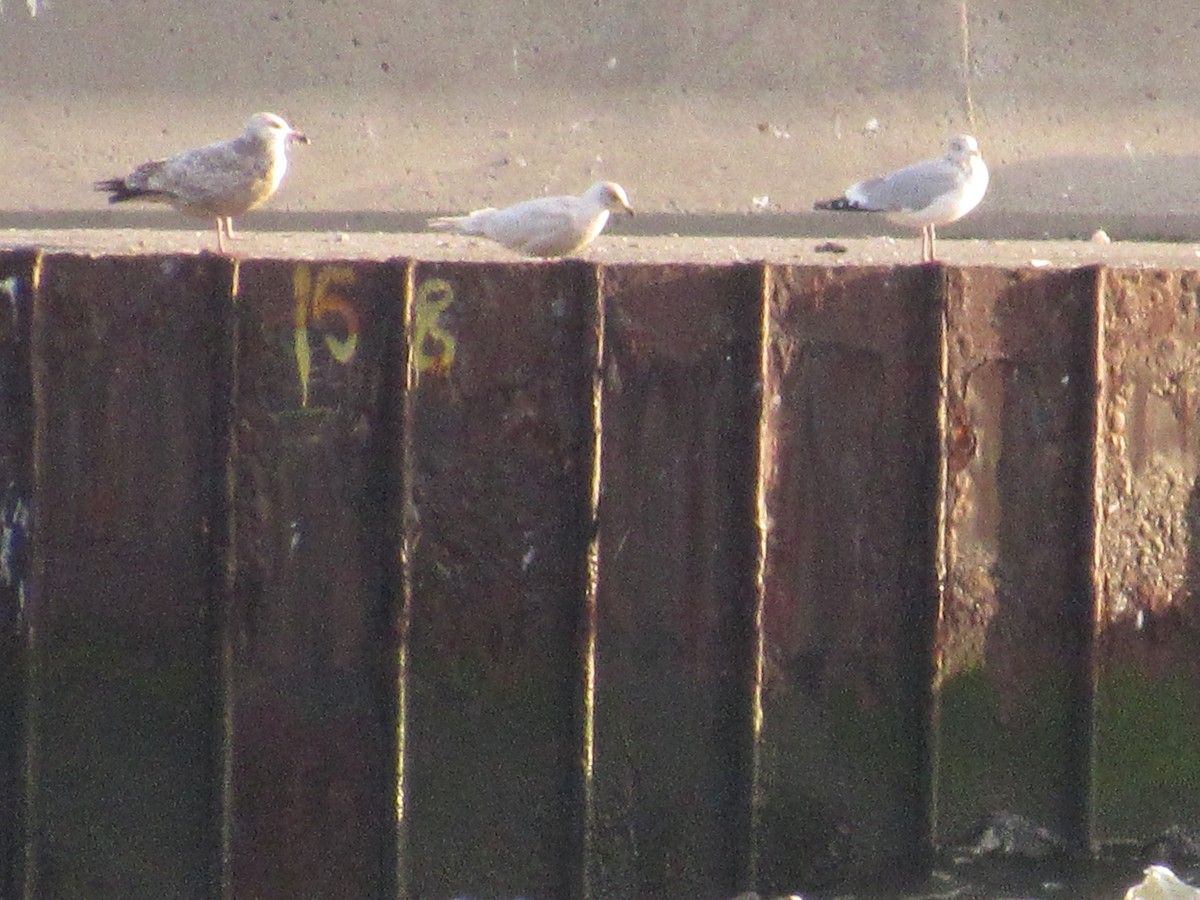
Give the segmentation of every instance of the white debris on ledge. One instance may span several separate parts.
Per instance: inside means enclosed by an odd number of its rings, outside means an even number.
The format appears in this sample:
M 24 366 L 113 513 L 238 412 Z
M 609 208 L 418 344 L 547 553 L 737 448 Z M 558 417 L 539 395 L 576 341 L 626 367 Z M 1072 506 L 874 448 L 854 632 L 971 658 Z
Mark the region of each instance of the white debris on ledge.
M 1170 868 L 1162 865 L 1151 865 L 1144 870 L 1144 879 L 1138 884 L 1131 887 L 1124 895 L 1124 900 L 1200 900 L 1200 890 L 1179 879 Z

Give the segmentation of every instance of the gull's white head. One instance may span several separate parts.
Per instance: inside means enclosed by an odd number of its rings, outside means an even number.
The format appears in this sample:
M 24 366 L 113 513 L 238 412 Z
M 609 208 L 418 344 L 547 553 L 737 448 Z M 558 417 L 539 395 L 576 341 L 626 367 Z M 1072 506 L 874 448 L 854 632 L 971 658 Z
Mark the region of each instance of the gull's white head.
M 623 210 L 632 215 L 634 213 L 625 191 L 619 184 L 609 181 L 602 181 L 595 184 L 588 190 L 584 196 L 605 209 L 612 211 Z
M 281 142 L 285 144 L 293 142 L 308 144 L 309 140 L 307 136 L 293 128 L 281 117 L 273 113 L 261 112 L 253 115 L 248 121 L 244 132 L 268 143 Z
M 962 163 L 973 157 L 981 157 L 978 141 L 973 136 L 964 134 L 951 138 L 948 143 L 946 156 L 949 161 L 958 164 Z

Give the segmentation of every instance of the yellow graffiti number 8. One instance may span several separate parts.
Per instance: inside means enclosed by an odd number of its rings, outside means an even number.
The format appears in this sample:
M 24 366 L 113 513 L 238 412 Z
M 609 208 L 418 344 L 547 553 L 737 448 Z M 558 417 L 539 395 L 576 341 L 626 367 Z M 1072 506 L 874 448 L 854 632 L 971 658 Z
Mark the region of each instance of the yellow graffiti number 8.
M 414 314 L 413 362 L 417 371 L 441 374 L 447 373 L 454 361 L 456 346 L 455 337 L 439 323 L 440 315 L 455 301 L 454 292 L 450 283 L 444 279 L 432 278 L 422 282 L 415 293 Z

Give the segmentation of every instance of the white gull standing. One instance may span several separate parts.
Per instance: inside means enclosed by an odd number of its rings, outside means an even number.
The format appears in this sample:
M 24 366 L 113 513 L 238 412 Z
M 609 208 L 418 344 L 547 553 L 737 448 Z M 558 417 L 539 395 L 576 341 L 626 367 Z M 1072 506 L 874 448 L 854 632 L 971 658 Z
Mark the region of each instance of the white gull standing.
M 532 256 L 547 257 L 568 255 L 584 247 L 597 237 L 606 225 L 611 211 L 623 210 L 632 215 L 633 211 L 623 188 L 614 182 L 602 181 L 595 184 L 581 195 L 548 197 L 524 201 L 502 209 L 481 209 L 464 216 L 433 218 L 427 224 L 433 229 L 487 237 L 512 250 Z
M 309 143 L 309 139 L 276 114 L 263 112 L 252 115 L 241 134 L 231 139 L 184 151 L 170 157 L 144 163 L 125 176 L 95 182 L 94 189 L 110 193 L 109 202 L 116 203 L 134 199 L 167 203 L 184 214 L 215 219 L 218 250 L 224 252 L 223 236 L 233 237 L 232 218 L 259 206 L 270 198 L 279 187 L 287 168 L 287 150 L 292 142 Z
M 980 153 L 978 142 L 971 135 L 960 135 L 949 139 L 946 153 L 941 157 L 913 164 L 889 174 L 854 184 L 840 197 L 814 204 L 814 210 L 879 212 L 896 221 L 922 228 L 922 262 L 935 261 L 935 226 L 956 221 L 971 211 L 981 202 L 988 187 L 989 173 Z

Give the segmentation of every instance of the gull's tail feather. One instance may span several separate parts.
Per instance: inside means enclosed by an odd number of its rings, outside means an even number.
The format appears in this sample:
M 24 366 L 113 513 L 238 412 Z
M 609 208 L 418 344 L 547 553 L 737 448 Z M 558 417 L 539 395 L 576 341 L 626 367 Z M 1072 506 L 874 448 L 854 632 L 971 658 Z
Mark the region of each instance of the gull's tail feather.
M 430 229 L 440 231 L 457 231 L 471 217 L 467 216 L 449 217 L 438 217 L 427 220 L 427 225 Z
M 123 178 L 113 178 L 94 182 L 94 190 L 100 192 L 106 192 L 110 194 L 108 199 L 110 203 L 117 203 L 133 199 L 163 197 L 163 193 L 159 191 L 130 187 Z
M 427 225 L 431 230 L 442 231 L 452 231 L 467 235 L 485 235 L 486 213 L 493 212 L 491 208 L 477 210 L 467 215 L 438 217 L 427 220 Z

